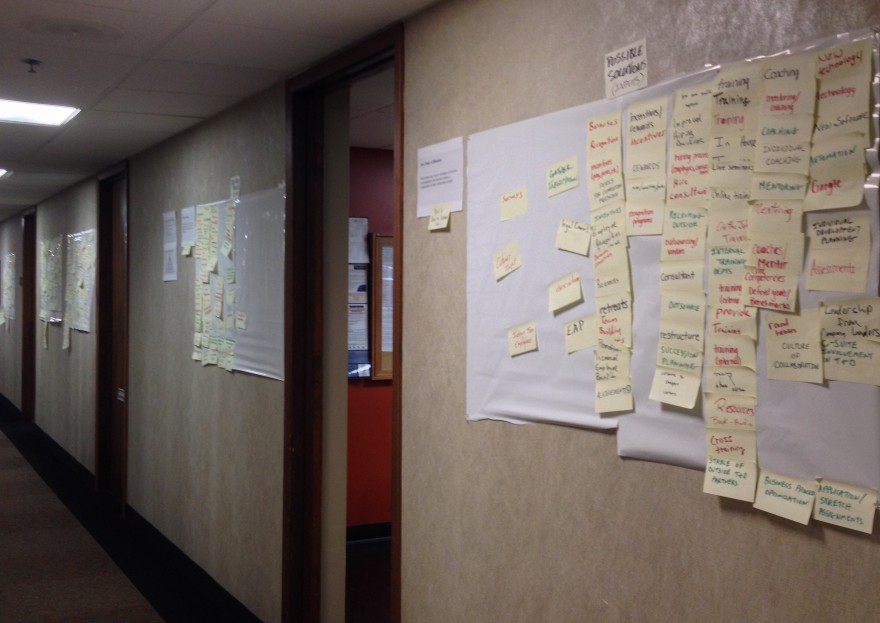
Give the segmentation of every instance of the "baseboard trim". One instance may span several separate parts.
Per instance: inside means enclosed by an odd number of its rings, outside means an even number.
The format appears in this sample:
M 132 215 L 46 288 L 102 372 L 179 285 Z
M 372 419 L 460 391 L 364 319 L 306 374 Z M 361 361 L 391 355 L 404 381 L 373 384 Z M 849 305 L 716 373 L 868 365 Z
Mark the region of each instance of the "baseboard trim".
M 164 619 L 169 623 L 200 621 L 223 623 L 258 623 L 259 619 L 143 517 L 126 504 L 124 516 L 119 513 L 120 505 L 108 493 L 96 491 L 94 475 L 35 424 L 25 419 L 17 408 L 0 393 L 0 428 L 39 475 Z

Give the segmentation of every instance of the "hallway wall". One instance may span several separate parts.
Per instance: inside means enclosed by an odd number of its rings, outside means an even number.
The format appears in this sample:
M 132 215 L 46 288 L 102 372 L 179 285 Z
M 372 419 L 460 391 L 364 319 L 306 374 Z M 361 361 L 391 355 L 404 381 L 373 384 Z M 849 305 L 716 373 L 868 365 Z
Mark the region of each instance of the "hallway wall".
M 15 286 L 15 318 L 0 327 L 0 393 L 8 399 L 16 408 L 21 409 L 21 392 L 22 306 L 22 295 L 19 279 L 22 273 L 22 229 L 20 216 L 0 223 L 0 258 L 4 258 L 11 253 L 16 257 Z M 0 286 L 2 286 L 2 276 L 0 276 Z
M 880 579 L 880 539 L 826 526 L 803 526 L 752 510 L 750 505 L 702 494 L 703 472 L 618 458 L 614 435 L 543 425 L 514 425 L 491 421 L 468 423 L 465 419 L 467 213 L 453 213 L 449 233 L 429 233 L 424 219 L 417 219 L 417 148 L 604 98 L 602 55 L 646 36 L 650 84 L 702 68 L 705 62 L 731 61 L 778 51 L 809 38 L 880 23 L 880 6 L 873 0 L 826 2 L 814 0 L 715 2 L 704 0 L 621 1 L 602 5 L 571 0 L 449 0 L 408 22 L 406 28 L 403 354 L 403 554 L 402 566 L 403 620 L 423 623 L 457 621 L 783 621 L 872 619 L 876 616 L 875 587 Z
M 47 326 L 48 348 L 44 347 L 45 323 L 37 322 L 35 423 L 90 471 L 95 472 L 95 377 L 96 357 L 95 310 L 93 305 L 91 332 L 71 331 L 69 350 L 63 349 L 63 329 L 60 323 Z M 37 308 L 39 313 L 40 274 L 43 260 L 40 256 L 40 241 L 93 229 L 97 227 L 97 182 L 87 179 L 37 206 L 36 228 L 37 250 Z
M 279 85 L 245 103 L 130 160 L 130 302 L 129 503 L 258 616 L 269 622 L 280 618 L 282 488 L 283 382 L 237 372 L 233 374 L 192 361 L 194 260 L 179 256 L 177 282 L 162 282 L 163 212 L 230 197 L 230 177 L 240 175 L 242 195 L 276 186 L 285 179 L 285 138 L 284 89 Z M 278 288 L 283 287 L 282 271 L 278 266 Z

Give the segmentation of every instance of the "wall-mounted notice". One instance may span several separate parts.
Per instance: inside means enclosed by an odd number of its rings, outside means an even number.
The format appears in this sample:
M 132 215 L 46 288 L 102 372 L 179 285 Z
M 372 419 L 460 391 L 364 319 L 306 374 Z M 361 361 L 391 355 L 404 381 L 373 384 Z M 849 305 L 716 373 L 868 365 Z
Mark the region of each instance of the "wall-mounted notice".
M 459 137 L 447 141 L 418 149 L 418 192 L 417 217 L 430 217 L 434 205 L 449 203 L 451 212 L 462 210 L 464 169 L 463 149 L 463 138 Z
M 0 276 L 0 284 L 2 284 L 2 296 L 0 296 L 0 312 L 2 312 L 4 320 L 11 320 L 15 318 L 15 295 L 18 285 L 15 254 L 10 253 L 3 257 L 2 266 L 2 276 Z
M 604 55 L 605 95 L 608 99 L 620 96 L 646 87 L 648 83 L 648 69 L 646 45 L 646 38 Z
M 175 211 L 163 212 L 163 281 L 177 281 L 177 223 Z

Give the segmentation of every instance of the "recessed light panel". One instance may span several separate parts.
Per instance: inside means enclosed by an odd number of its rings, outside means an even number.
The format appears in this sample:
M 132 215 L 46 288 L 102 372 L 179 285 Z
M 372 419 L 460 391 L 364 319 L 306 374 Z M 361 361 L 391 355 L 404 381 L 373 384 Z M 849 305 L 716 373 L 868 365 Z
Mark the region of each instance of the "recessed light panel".
M 59 126 L 67 122 L 81 111 L 77 108 L 0 99 L 0 121 L 7 122 Z

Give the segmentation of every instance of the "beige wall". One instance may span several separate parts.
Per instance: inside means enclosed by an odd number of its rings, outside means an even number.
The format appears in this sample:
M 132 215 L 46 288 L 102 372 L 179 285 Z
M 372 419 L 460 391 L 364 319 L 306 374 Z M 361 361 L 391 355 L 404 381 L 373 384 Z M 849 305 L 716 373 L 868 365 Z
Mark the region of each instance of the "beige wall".
M 285 178 L 285 137 L 284 92 L 280 85 L 237 108 L 139 156 L 130 162 L 130 311 L 129 458 L 128 498 L 133 507 L 263 620 L 274 621 L 280 619 L 282 486 L 283 383 L 242 373 L 230 374 L 216 367 L 203 367 L 192 360 L 194 260 L 179 257 L 177 282 L 162 282 L 163 212 L 230 197 L 230 177 L 240 175 L 242 195 L 276 186 Z M 277 276 L 281 288 L 281 266 Z
M 750 505 L 701 494 L 702 472 L 617 458 L 614 435 L 543 425 L 517 426 L 496 422 L 465 422 L 466 213 L 453 214 L 450 233 L 429 234 L 424 221 L 416 219 L 416 151 L 419 147 L 603 98 L 601 54 L 646 37 L 652 84 L 710 63 L 774 52 L 812 37 L 880 23 L 880 6 L 875 0 L 828 2 L 817 0 L 762 2 L 683 1 L 588 3 L 571 0 L 451 0 L 409 21 L 406 28 L 403 400 L 403 620 L 421 623 L 459 621 L 760 621 L 865 620 L 876 618 L 880 557 L 878 539 L 826 526 L 804 527 L 751 510 Z
M 8 399 L 16 408 L 21 409 L 21 380 L 22 316 L 22 294 L 19 278 L 22 272 L 22 229 L 20 217 L 14 217 L 0 223 L 0 258 L 4 258 L 9 254 L 14 254 L 16 262 L 15 279 L 15 318 L 7 321 L 5 325 L 0 326 L 0 393 Z M 5 285 L 0 278 L 0 286 Z
M 37 323 L 35 423 L 89 470 L 94 471 L 95 441 L 95 394 L 96 338 L 93 312 L 92 332 L 71 331 L 69 350 L 63 349 L 63 331 L 61 323 L 48 326 L 48 348 L 44 348 L 44 322 Z M 39 252 L 40 241 L 97 228 L 97 182 L 87 181 L 74 186 L 37 206 L 37 292 L 39 296 L 42 259 Z M 63 249 L 66 267 L 66 239 Z

